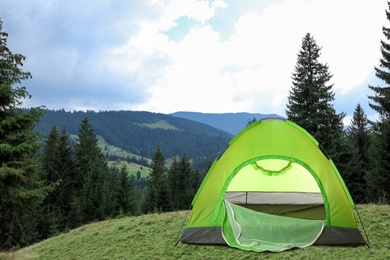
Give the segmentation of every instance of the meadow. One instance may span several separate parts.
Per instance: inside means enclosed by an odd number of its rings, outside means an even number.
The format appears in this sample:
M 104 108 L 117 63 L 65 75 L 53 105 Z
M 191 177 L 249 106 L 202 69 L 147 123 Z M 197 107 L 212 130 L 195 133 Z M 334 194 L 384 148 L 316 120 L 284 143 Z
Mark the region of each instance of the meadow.
M 311 246 L 306 248 L 294 249 L 278 253 L 264 252 L 260 253 L 238 250 L 227 246 L 197 245 L 180 243 L 174 247 L 175 241 L 186 214 L 186 211 L 118 218 L 89 224 L 19 250 L 12 252 L 4 252 L 0 254 L 0 259 L 386 259 L 390 258 L 390 205 L 380 205 L 369 204 L 357 206 L 372 248 L 365 246 Z

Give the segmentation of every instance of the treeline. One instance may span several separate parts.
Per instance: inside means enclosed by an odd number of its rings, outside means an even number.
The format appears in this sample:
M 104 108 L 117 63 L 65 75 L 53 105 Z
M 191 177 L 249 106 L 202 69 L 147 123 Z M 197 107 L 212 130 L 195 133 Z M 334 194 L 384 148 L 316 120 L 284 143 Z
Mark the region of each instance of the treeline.
M 319 143 L 320 147 L 335 164 L 343 178 L 355 202 L 360 203 L 372 202 L 377 203 L 390 203 L 390 88 L 369 86 L 375 95 L 367 97 L 373 102 L 369 104 L 380 116 L 378 122 L 369 122 L 360 104 L 356 106 L 350 126 L 344 131 L 344 113 L 337 114 L 333 106 L 335 95 L 332 89 L 333 85 L 328 83 L 332 77 L 327 64 L 319 62 L 321 50 L 310 33 L 303 38 L 292 80 L 293 86 L 289 94 L 286 112 L 288 119 L 301 126 L 313 136 Z M 384 81 L 388 86 L 390 82 L 390 55 L 390 45 L 382 43 L 382 50 L 384 57 L 380 60 L 382 68 L 386 68 L 387 72 L 375 67 L 377 77 Z M 390 29 L 384 28 L 385 36 L 390 39 Z
M 94 127 L 96 134 L 101 136 L 110 144 L 121 148 L 131 153 L 136 154 L 151 159 L 158 145 L 162 152 L 167 158 L 171 158 L 176 154 L 180 155 L 184 153 L 191 159 L 202 158 L 206 158 L 211 154 L 216 154 L 225 147 L 227 143 L 232 137 L 232 135 L 204 124 L 185 119 L 163 114 L 157 113 L 134 111 L 102 111 L 98 112 L 90 111 L 79 111 L 67 112 L 64 110 L 45 110 L 44 116 L 36 126 L 34 130 L 49 134 L 52 125 L 56 125 L 59 129 L 66 127 L 67 131 L 72 134 L 76 134 L 80 121 L 87 116 Z M 163 121 L 173 127 L 172 129 L 154 128 L 150 126 Z
M 152 171 L 150 175 L 148 188 L 145 199 L 141 205 L 143 213 L 156 212 L 166 212 L 176 210 L 183 210 L 188 209 L 195 194 L 202 181 L 204 175 L 200 172 L 198 168 L 193 169 L 190 161 L 184 154 L 178 161 L 176 156 L 174 156 L 173 161 L 169 168 L 166 168 L 165 163 L 165 159 L 159 147 L 158 147 L 152 159 Z

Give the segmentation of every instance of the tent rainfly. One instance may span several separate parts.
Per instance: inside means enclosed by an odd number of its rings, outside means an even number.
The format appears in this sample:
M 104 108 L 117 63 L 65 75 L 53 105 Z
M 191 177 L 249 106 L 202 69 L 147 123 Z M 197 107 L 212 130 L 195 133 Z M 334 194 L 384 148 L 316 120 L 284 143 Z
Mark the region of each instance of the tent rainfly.
M 320 149 L 319 144 L 306 130 L 288 120 L 271 118 L 253 123 L 244 129 L 229 142 L 229 146 L 222 156 L 214 162 L 204 179 L 192 202 L 193 209 L 187 227 L 179 240 L 186 243 L 205 244 L 224 244 L 245 250 L 277 252 L 296 247 L 305 247 L 315 244 L 323 245 L 362 244 L 366 243 L 358 229 L 353 210 L 354 203 L 341 176 L 331 159 L 328 159 Z

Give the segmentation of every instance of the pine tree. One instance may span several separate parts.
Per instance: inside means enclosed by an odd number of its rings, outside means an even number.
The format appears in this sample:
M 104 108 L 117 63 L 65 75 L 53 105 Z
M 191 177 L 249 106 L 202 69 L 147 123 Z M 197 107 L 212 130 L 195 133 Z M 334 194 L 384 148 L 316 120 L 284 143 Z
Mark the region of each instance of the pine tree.
M 31 78 L 31 73 L 20 70 L 26 57 L 20 54 L 13 54 L 7 46 L 7 40 L 8 34 L 2 31 L 2 22 L 0 19 L 0 235 L 0 249 L 6 249 L 13 246 L 20 245 L 25 245 L 34 240 L 35 236 L 27 231 L 26 225 L 32 226 L 32 230 L 35 223 L 27 223 L 23 221 L 26 217 L 26 212 L 34 208 L 41 203 L 43 199 L 47 196 L 48 192 L 54 189 L 54 185 L 49 186 L 45 186 L 39 181 L 38 174 L 39 166 L 35 157 L 40 146 L 38 142 L 39 135 L 33 131 L 35 124 L 43 114 L 42 109 L 39 107 L 26 110 L 22 109 L 22 100 L 31 97 L 25 88 L 19 85 L 23 80 Z
M 383 25 L 382 30 L 386 40 L 381 40 L 381 49 L 382 57 L 380 60 L 380 68 L 375 67 L 376 77 L 385 82 L 385 87 L 375 86 L 369 86 L 370 89 L 373 90 L 375 95 L 368 98 L 374 102 L 369 104 L 371 108 L 378 112 L 380 117 L 378 122 L 373 123 L 374 128 L 373 144 L 370 149 L 371 167 L 366 179 L 369 187 L 369 199 L 374 202 L 383 202 L 390 203 L 390 42 L 390 28 L 384 27 Z M 386 17 L 390 22 L 390 3 L 388 3 L 389 10 L 386 10 Z
M 334 94 L 332 90 L 333 85 L 328 83 L 332 77 L 329 71 L 328 65 L 319 62 L 321 49 L 316 43 L 312 35 L 308 32 L 302 40 L 301 49 L 298 54 L 297 63 L 295 67 L 295 71 L 292 76 L 292 80 L 293 86 L 289 93 L 286 114 L 289 120 L 299 125 L 309 132 L 322 146 L 334 161 L 340 162 L 342 155 L 340 147 L 343 143 L 342 138 L 344 113 L 336 114 L 335 110 L 332 103 L 334 100 Z
M 352 159 L 350 175 L 343 175 L 344 180 L 348 187 L 348 189 L 356 203 L 361 203 L 366 202 L 366 186 L 365 177 L 368 167 L 369 163 L 368 148 L 370 144 L 369 123 L 366 115 L 363 109 L 360 104 L 357 104 L 353 116 L 352 120 L 347 132 L 347 142 L 350 146 L 350 149 L 353 153 L 353 157 Z

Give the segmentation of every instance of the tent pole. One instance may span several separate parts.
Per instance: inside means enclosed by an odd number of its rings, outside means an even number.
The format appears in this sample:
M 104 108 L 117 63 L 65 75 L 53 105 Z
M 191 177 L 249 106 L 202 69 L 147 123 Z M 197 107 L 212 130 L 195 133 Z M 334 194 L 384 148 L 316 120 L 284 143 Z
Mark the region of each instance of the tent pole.
M 366 244 L 368 248 L 371 248 L 370 242 L 369 241 L 368 236 L 364 227 L 363 223 L 361 219 L 358 211 L 356 205 L 354 205 L 356 211 L 359 218 L 359 220 L 361 224 L 367 240 Z
M 176 247 L 179 242 L 179 236 L 181 232 L 185 222 L 187 218 L 187 217 L 192 205 L 192 203 L 191 203 L 188 209 L 185 217 L 182 224 L 177 236 L 176 241 L 174 244 L 174 247 L 175 245 Z

